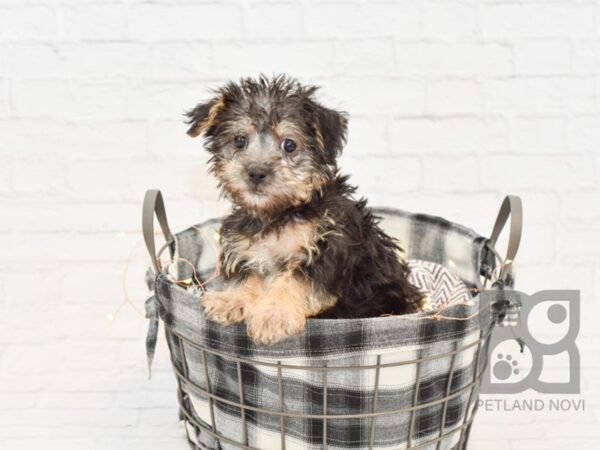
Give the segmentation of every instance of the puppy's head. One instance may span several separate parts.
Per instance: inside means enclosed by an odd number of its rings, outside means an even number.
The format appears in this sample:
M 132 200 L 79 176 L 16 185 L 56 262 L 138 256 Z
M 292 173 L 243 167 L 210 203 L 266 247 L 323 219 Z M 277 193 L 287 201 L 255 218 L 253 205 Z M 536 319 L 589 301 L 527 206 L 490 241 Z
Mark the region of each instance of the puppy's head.
M 210 162 L 212 171 L 216 176 L 224 192 L 234 203 L 247 209 L 263 213 L 272 213 L 307 202 L 336 174 L 336 158 L 340 154 L 346 139 L 347 120 L 344 114 L 321 106 L 314 98 L 316 87 L 304 87 L 294 80 L 283 76 L 278 76 L 271 79 L 261 76 L 257 79 L 244 79 L 237 83 L 231 82 L 216 91 L 216 96 L 209 101 L 198 105 L 187 114 L 189 126 L 188 134 L 193 137 L 206 136 L 205 146 L 212 155 Z

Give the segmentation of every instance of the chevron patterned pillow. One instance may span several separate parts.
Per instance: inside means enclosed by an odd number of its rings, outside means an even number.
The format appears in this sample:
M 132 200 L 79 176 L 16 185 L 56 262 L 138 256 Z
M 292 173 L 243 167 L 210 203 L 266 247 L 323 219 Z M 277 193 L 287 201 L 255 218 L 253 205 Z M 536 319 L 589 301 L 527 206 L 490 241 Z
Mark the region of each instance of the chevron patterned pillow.
M 428 261 L 413 259 L 407 261 L 411 271 L 408 280 L 424 294 L 429 297 L 429 306 L 427 309 L 437 310 L 447 305 L 459 303 L 465 303 L 469 301 L 471 297 L 466 286 L 458 276 L 443 265 Z

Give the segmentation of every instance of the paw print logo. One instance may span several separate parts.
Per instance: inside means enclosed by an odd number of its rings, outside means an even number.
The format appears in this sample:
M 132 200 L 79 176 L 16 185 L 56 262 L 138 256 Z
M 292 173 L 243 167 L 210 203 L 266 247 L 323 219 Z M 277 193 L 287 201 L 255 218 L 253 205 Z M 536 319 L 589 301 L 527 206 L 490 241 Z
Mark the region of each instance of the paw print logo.
M 519 345 L 514 339 L 501 341 L 492 349 L 489 372 L 490 382 L 495 386 L 500 386 L 503 388 L 521 383 L 530 376 L 533 363 L 533 359 L 531 353 L 528 348 L 525 348 L 522 353 Z
M 513 359 L 511 355 L 504 355 L 501 353 L 497 354 L 498 361 L 494 364 L 492 369 L 495 377 L 500 380 L 506 380 L 510 378 L 512 374 L 517 375 L 519 374 L 518 364 L 517 360 Z
M 579 352 L 575 343 L 579 330 L 580 312 L 579 307 L 580 295 L 579 291 L 569 290 L 539 292 L 531 296 L 517 291 L 512 291 L 503 293 L 493 292 L 486 296 L 482 295 L 482 303 L 497 302 L 501 296 L 509 299 L 512 304 L 516 299 L 521 305 L 519 316 L 516 326 L 495 327 L 490 338 L 491 359 L 483 376 L 481 392 L 488 394 L 504 394 L 519 393 L 531 388 L 540 393 L 575 394 L 580 392 Z M 526 346 L 521 349 L 515 338 L 519 337 Z M 544 365 L 550 370 L 544 371 Z

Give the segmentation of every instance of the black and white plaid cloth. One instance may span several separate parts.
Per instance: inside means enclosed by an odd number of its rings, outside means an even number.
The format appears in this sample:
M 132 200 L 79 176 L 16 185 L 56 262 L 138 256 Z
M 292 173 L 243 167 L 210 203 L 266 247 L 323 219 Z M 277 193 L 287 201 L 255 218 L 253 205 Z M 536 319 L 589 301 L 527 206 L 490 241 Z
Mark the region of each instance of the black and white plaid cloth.
M 486 335 L 491 325 L 490 317 L 480 313 L 479 299 L 480 275 L 490 269 L 483 263 L 489 261 L 485 239 L 468 229 L 440 218 L 386 209 L 377 209 L 384 229 L 399 240 L 408 258 L 434 262 L 452 270 L 474 293 L 471 302 L 454 305 L 443 310 L 442 317 L 432 317 L 435 313 L 365 319 L 309 320 L 305 333 L 270 346 L 257 345 L 249 340 L 244 325 L 222 327 L 206 319 L 199 305 L 199 290 L 183 285 L 195 277 L 207 279 L 214 270 L 219 221 L 213 220 L 178 233 L 173 247 L 175 264 L 154 278 L 152 297 L 146 302 L 150 328 L 147 344 L 149 363 L 153 355 L 159 318 L 165 323 L 174 368 L 180 383 L 180 404 L 191 444 L 202 449 L 232 449 L 243 448 L 300 450 L 328 448 L 333 449 L 453 449 L 464 448 L 479 386 L 476 375 L 485 366 Z M 380 369 L 356 367 L 380 365 Z M 368 412 L 376 415 L 360 417 Z

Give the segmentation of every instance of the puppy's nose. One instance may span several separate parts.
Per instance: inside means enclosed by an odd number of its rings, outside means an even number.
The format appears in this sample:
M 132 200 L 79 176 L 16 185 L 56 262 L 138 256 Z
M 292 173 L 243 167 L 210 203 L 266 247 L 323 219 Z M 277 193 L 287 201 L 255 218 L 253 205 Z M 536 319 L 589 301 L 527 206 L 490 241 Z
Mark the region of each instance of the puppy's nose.
M 252 166 L 246 170 L 251 181 L 257 185 L 265 181 L 269 174 L 269 169 L 265 167 L 257 166 Z

